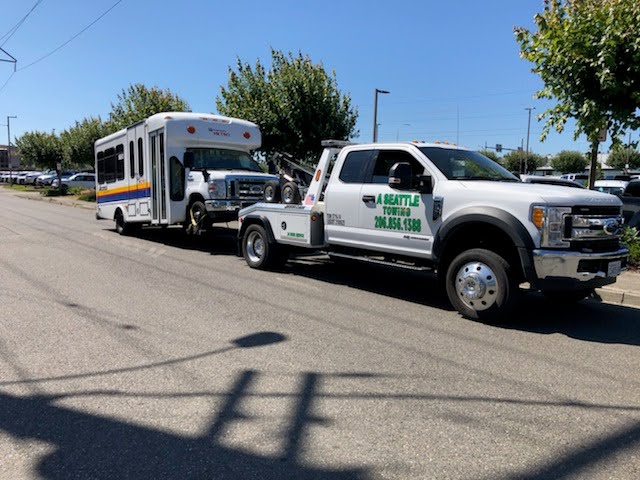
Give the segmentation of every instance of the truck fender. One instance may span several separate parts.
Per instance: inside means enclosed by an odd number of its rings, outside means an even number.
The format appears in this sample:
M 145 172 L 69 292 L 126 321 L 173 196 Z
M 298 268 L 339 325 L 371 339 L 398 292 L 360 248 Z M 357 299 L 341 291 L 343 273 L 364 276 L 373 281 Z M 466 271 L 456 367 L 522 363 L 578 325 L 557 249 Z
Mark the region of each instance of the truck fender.
M 516 247 L 522 268 L 526 278 L 530 279 L 535 276 L 532 259 L 532 251 L 536 248 L 530 234 L 521 221 L 511 214 L 495 207 L 469 207 L 459 211 L 447 218 L 438 230 L 435 236 L 433 248 L 433 261 L 439 263 L 448 241 L 460 227 L 470 223 L 481 223 L 491 225 L 499 229 L 507 235 Z
M 248 227 L 253 224 L 258 224 L 264 227 L 268 237 L 269 243 L 276 243 L 275 237 L 269 220 L 268 218 L 262 215 L 254 214 L 249 214 L 243 218 L 243 221 L 239 229 L 237 239 L 237 255 L 242 257 L 242 240 L 245 232 Z

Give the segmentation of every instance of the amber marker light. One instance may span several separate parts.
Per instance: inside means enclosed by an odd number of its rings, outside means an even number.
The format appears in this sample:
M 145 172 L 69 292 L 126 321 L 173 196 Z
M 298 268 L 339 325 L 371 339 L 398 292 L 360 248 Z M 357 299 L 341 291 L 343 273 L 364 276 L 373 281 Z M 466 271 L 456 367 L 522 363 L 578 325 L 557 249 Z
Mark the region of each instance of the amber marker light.
M 314 214 L 311 216 L 311 220 L 314 222 L 316 221 L 318 217 L 316 217 L 318 216 Z
M 537 228 L 541 229 L 543 225 L 545 209 L 542 207 L 534 207 L 532 210 L 531 219 L 534 224 Z
M 244 138 L 249 139 L 251 138 L 251 136 L 250 132 L 246 131 L 243 134 Z
M 193 134 L 196 132 L 196 128 L 193 126 L 191 125 L 187 127 L 187 129 L 188 133 Z

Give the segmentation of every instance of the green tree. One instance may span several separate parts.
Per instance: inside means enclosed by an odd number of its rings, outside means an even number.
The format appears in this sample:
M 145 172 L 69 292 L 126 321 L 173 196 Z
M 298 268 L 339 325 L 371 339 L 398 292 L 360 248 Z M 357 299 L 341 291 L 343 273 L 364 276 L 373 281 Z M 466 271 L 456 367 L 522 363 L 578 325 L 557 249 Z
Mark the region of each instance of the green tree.
M 61 137 L 64 159 L 66 163 L 75 167 L 94 166 L 94 145 L 95 141 L 113 132 L 113 127 L 107 123 L 103 122 L 100 118 L 89 117 L 84 119 L 80 122 L 76 122 L 74 126 L 62 132 L 60 136 Z
M 262 152 L 268 155 L 275 151 L 286 151 L 301 160 L 313 158 L 321 151 L 321 140 L 326 139 L 348 140 L 358 133 L 354 130 L 358 112 L 351 105 L 350 95 L 339 92 L 335 72 L 328 74 L 322 64 L 313 64 L 309 56 L 287 54 L 271 49 L 271 66 L 268 70 L 258 59 L 254 66 L 237 59 L 237 72 L 230 68 L 228 86 L 221 88 L 221 93 L 216 99 L 217 109 L 221 114 L 245 119 L 258 124 L 262 132 Z
M 551 159 L 551 164 L 555 171 L 559 171 L 562 173 L 566 173 L 575 172 L 573 173 L 583 172 L 586 168 L 588 164 L 587 158 L 580 151 L 575 151 L 563 150 Z
M 147 118 L 157 113 L 173 111 L 176 112 L 186 112 L 190 111 L 190 107 L 186 101 L 170 91 L 169 89 L 163 90 L 157 87 L 148 88 L 142 84 L 134 84 L 123 90 L 117 97 L 118 101 L 112 105 L 110 123 L 114 131 L 124 128 Z
M 497 153 L 491 150 L 487 150 L 483 149 L 477 152 L 485 156 L 498 163 L 500 163 L 500 159 L 497 154 Z
M 623 148 L 619 147 L 613 149 L 610 153 L 606 163 L 609 166 L 615 169 L 624 170 L 626 169 L 626 165 L 629 165 L 629 169 L 632 170 L 640 169 L 640 153 L 638 150 L 630 148 Z
M 546 165 L 547 159 L 543 156 L 531 152 L 527 155 L 525 151 L 511 151 L 503 156 L 500 163 L 508 170 L 512 172 L 527 173 L 532 173 L 538 168 Z M 525 169 L 525 163 L 526 165 L 526 172 Z
M 16 145 L 24 164 L 33 165 L 39 168 L 46 169 L 56 169 L 57 163 L 63 161 L 62 144 L 59 137 L 52 133 L 35 131 L 25 133 L 20 137 L 16 139 Z
M 521 49 L 521 56 L 534 64 L 533 71 L 541 77 L 546 86 L 535 95 L 539 98 L 556 100 L 557 104 L 544 112 L 540 117 L 546 120 L 541 138 L 544 139 L 552 128 L 561 132 L 569 118 L 576 118 L 575 138 L 584 133 L 591 143 L 591 187 L 597 170 L 598 134 L 603 128 L 607 128 L 614 144 L 618 143 L 622 131 L 626 129 L 636 130 L 640 125 L 638 111 L 640 104 L 640 7 L 638 0 L 545 0 L 543 12 L 535 16 L 537 31 L 532 32 L 523 27 L 515 28 L 516 37 Z

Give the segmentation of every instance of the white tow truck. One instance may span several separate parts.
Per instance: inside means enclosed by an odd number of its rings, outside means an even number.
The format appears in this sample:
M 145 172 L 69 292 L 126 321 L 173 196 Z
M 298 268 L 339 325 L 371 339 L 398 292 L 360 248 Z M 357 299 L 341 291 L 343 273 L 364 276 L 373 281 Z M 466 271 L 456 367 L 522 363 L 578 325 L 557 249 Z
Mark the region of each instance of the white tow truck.
M 435 270 L 446 288 L 449 300 L 462 315 L 489 321 L 502 317 L 514 306 L 521 284 L 528 282 L 531 290 L 538 290 L 559 301 L 580 300 L 587 297 L 594 288 L 613 283 L 626 266 L 628 251 L 618 241 L 622 228 L 621 203 L 617 197 L 583 189 L 523 183 L 498 164 L 474 151 L 450 145 L 417 143 L 375 144 L 350 144 L 327 140 L 312 182 L 301 204 L 257 203 L 239 211 L 239 249 L 250 267 L 264 269 L 279 267 L 294 253 L 313 250 L 323 251 L 333 258 L 350 259 L 414 270 Z

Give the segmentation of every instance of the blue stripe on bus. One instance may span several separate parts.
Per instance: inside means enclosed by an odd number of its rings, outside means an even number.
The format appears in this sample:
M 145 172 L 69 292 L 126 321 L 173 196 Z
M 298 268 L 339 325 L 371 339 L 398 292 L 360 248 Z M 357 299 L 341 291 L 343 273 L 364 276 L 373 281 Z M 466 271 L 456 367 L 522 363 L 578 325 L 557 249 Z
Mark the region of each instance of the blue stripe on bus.
M 141 198 L 150 197 L 151 193 L 151 188 L 147 189 L 132 190 L 130 191 L 111 194 L 104 194 L 97 197 L 97 203 L 104 203 L 118 201 L 132 200 Z

